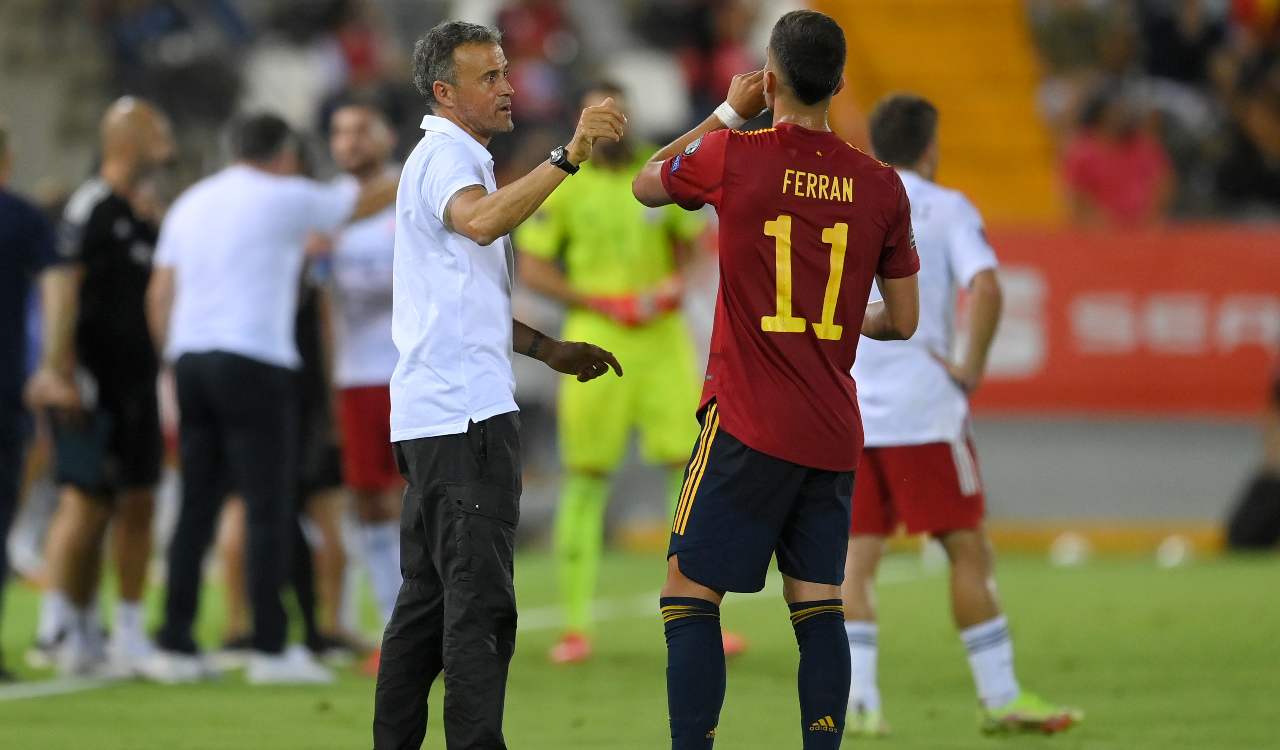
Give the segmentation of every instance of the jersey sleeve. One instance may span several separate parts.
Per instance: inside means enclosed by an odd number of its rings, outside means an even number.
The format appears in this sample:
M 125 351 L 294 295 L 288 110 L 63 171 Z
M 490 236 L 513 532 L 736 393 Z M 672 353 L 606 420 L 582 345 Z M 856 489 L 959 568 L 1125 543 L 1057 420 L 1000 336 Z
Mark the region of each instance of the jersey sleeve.
M 523 253 L 546 260 L 554 260 L 561 251 L 568 239 L 568 229 L 564 214 L 564 185 L 562 185 L 522 224 L 518 227 L 513 236 L 517 248 Z
M 64 261 L 75 262 L 82 262 L 85 258 L 86 242 L 92 210 L 92 206 L 79 205 L 74 200 L 68 205 L 58 223 L 56 239 L 56 249 L 59 255 Z
M 484 175 L 481 167 L 463 144 L 449 140 L 445 140 L 423 160 L 420 188 L 420 195 L 424 205 L 443 224 L 448 225 L 445 216 L 445 211 L 451 198 L 461 189 L 472 186 L 485 187 Z
M 877 274 L 884 278 L 904 278 L 915 274 L 921 269 L 911 223 L 909 198 L 896 172 L 891 176 L 897 192 L 896 206 L 892 209 L 891 219 L 877 269 Z
M 966 288 L 980 271 L 994 268 L 998 265 L 995 253 L 986 237 L 981 217 L 976 208 L 965 198 L 961 197 L 949 223 L 948 234 L 948 247 L 949 261 L 956 284 Z
M 707 203 L 719 207 L 721 199 L 725 168 L 725 158 L 728 140 L 732 132 L 726 128 L 708 133 L 688 145 L 683 152 L 663 162 L 660 172 L 663 187 L 675 203 L 686 210 L 697 210 Z
M 304 180 L 305 189 L 306 211 L 313 230 L 323 232 L 333 231 L 349 220 L 354 212 L 360 189 L 356 180 L 349 176 L 343 176 L 326 183 Z

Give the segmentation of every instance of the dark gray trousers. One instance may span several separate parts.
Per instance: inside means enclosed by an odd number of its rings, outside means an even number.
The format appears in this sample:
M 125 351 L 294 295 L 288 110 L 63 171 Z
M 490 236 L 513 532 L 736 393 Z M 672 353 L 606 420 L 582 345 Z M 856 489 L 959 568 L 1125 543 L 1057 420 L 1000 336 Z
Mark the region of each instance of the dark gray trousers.
M 447 750 L 505 750 L 502 724 L 508 667 L 514 651 L 517 619 L 514 586 L 513 550 L 521 487 L 518 418 L 513 412 L 468 425 L 467 433 L 403 441 L 393 444 L 399 470 L 407 481 L 401 523 L 401 567 L 404 580 L 384 636 L 376 689 L 373 728 L 375 750 L 417 750 L 425 739 L 428 692 L 442 670 L 445 682 L 444 729 Z

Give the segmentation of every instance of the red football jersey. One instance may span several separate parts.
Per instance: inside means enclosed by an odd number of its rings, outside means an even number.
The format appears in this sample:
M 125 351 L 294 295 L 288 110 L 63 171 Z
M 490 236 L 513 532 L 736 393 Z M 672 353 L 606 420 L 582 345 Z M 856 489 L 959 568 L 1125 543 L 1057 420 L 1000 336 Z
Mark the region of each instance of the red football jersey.
M 692 211 L 709 202 L 718 210 L 720 284 L 702 404 L 717 400 L 722 428 L 755 450 L 801 465 L 833 471 L 851 471 L 857 466 L 863 439 L 852 368 L 871 286 L 876 273 L 886 278 L 908 277 L 919 270 L 906 192 L 894 170 L 826 131 L 813 131 L 789 123 L 755 132 L 723 130 L 711 132 L 662 165 L 662 185 L 677 204 Z

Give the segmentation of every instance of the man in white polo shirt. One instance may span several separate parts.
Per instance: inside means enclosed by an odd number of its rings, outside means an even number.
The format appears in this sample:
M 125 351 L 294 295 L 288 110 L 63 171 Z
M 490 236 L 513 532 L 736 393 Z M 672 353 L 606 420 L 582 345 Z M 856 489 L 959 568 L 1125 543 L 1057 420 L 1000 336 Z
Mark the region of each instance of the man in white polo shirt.
M 447 749 L 505 749 L 502 722 L 508 664 L 515 646 L 516 610 L 513 581 L 513 547 L 521 487 L 518 432 L 511 357 L 513 349 L 584 381 L 621 368 L 611 354 L 589 344 L 557 341 L 511 319 L 512 256 L 508 236 L 590 155 L 595 138 L 621 139 L 626 121 L 610 100 L 584 110 L 572 140 L 527 175 L 497 190 L 487 144 L 495 134 L 512 131 L 510 82 L 498 32 L 472 23 L 445 22 L 432 29 L 414 48 L 414 81 L 433 112 L 423 120 L 424 136 L 405 163 L 397 200 L 393 282 L 393 337 L 400 355 L 391 383 L 391 435 L 400 472 L 408 482 L 401 522 L 401 568 L 404 580 L 384 636 L 375 700 L 374 743 L 379 750 L 418 749 L 425 734 L 428 689 L 442 670 L 445 676 L 444 722 Z
M 180 416 L 180 455 L 184 494 L 168 556 L 165 620 L 156 638 L 161 652 L 146 672 L 163 682 L 199 679 L 204 672 L 193 633 L 205 554 L 211 542 L 224 496 L 233 491 L 244 498 L 247 514 L 247 580 L 253 618 L 253 649 L 247 675 L 250 683 L 325 682 L 333 677 L 301 647 L 285 648 L 287 620 L 280 593 L 288 577 L 296 500 L 296 370 L 301 365 L 294 331 L 305 238 L 312 232 L 331 231 L 358 213 L 357 198 L 368 204 L 372 188 L 362 189 L 348 177 L 327 185 L 297 176 L 300 144 L 285 122 L 274 115 L 256 115 L 241 121 L 232 137 L 236 163 L 194 185 L 179 198 L 163 223 L 147 302 L 153 337 L 174 367 Z

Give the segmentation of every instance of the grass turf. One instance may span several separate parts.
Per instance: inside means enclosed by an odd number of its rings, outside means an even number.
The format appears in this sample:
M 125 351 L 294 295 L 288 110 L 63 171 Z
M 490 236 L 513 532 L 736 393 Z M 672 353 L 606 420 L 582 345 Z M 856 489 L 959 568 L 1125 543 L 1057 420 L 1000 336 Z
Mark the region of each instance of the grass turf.
M 1280 597 L 1276 596 L 1280 562 L 1274 558 L 1211 560 L 1163 571 L 1147 560 L 1102 560 L 1076 568 L 1052 568 L 1039 559 L 1009 556 L 1000 562 L 1001 591 L 1013 626 L 1018 672 L 1026 687 L 1087 710 L 1085 724 L 1059 737 L 983 738 L 976 731 L 975 701 L 963 651 L 948 621 L 945 574 L 922 572 L 914 558 L 889 559 L 881 592 L 881 681 L 886 711 L 896 734 L 877 744 L 897 749 L 1040 747 L 1137 750 L 1179 748 L 1275 748 L 1276 699 L 1280 694 Z M 506 717 L 508 744 L 520 750 L 666 747 L 665 655 L 655 593 L 665 568 L 655 557 L 612 554 L 603 570 L 609 619 L 599 624 L 596 659 L 585 665 L 553 668 L 544 657 L 555 638 L 554 569 L 545 554 L 525 553 L 517 563 L 523 626 L 510 679 Z M 0 748 L 7 750 L 272 749 L 369 748 L 373 681 L 347 670 L 336 685 L 318 688 L 248 688 L 236 674 L 212 684 L 177 687 L 124 683 L 70 695 L 7 701 L 0 687 Z M 726 703 L 718 733 L 717 748 L 798 748 L 799 720 L 794 684 L 795 644 L 776 585 L 771 593 L 732 597 L 724 608 L 723 623 L 748 637 L 752 650 L 730 664 Z M 11 585 L 5 610 L 4 649 L 9 665 L 17 665 L 31 640 L 37 600 L 33 592 Z M 432 696 L 432 721 L 425 748 L 441 748 L 439 682 Z M 206 601 L 205 637 L 217 632 L 217 600 Z M 46 677 L 24 672 L 26 682 Z

